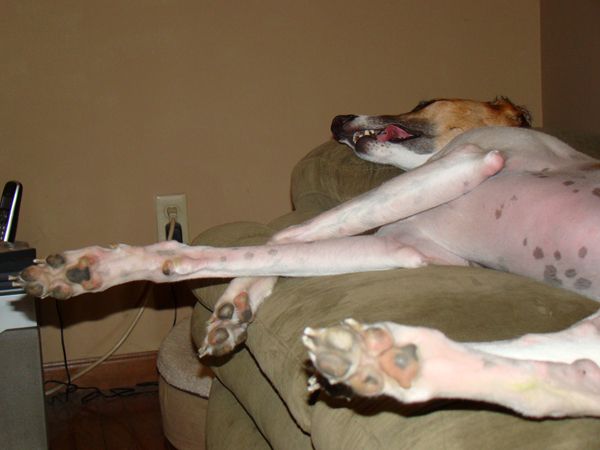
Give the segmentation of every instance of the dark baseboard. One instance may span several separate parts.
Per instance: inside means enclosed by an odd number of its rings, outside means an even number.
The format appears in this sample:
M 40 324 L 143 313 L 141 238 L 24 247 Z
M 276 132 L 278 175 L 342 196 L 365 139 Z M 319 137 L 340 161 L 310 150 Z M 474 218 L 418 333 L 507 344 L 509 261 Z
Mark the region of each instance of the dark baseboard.
M 91 386 L 106 389 L 121 387 L 132 387 L 139 383 L 158 381 L 159 375 L 156 367 L 157 351 L 112 355 L 97 367 L 76 380 L 72 383 L 82 386 Z M 66 381 L 66 372 L 62 362 L 45 363 L 43 367 L 44 381 L 53 380 Z M 68 366 L 72 377 L 97 359 L 82 359 L 80 360 L 69 361 Z M 47 388 L 52 386 L 47 384 Z

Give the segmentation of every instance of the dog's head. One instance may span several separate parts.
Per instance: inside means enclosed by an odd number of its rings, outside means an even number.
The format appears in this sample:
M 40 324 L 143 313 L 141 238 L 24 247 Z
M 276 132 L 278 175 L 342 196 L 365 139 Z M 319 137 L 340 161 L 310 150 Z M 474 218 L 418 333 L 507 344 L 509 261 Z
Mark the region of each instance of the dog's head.
M 471 129 L 488 126 L 530 127 L 531 123 L 530 113 L 524 108 L 516 105 L 504 97 L 499 97 L 489 102 L 455 99 L 438 99 L 421 102 L 409 112 L 397 115 L 364 116 L 344 115 L 335 117 L 330 127 L 336 140 L 351 147 L 358 156 L 366 160 L 394 165 L 406 169 L 411 169 L 424 163 L 455 137 Z

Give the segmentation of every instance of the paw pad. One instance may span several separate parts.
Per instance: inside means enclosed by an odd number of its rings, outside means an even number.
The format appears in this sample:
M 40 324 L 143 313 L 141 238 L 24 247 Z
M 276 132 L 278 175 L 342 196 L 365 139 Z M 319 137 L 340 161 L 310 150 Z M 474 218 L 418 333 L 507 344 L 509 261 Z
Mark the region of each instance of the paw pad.
M 51 267 L 55 269 L 56 269 L 60 268 L 66 264 L 66 260 L 63 255 L 58 254 L 54 254 L 49 256 L 48 256 L 45 261 Z

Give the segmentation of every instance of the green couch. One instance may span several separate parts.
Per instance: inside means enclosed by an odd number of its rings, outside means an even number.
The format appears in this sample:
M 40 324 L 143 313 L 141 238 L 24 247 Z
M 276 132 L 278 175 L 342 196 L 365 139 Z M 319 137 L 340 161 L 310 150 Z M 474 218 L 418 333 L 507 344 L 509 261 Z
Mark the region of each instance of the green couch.
M 346 400 L 321 391 L 310 396 L 305 388 L 311 370 L 300 337 L 305 326 L 320 327 L 334 324 L 347 317 L 368 322 L 383 320 L 438 328 L 455 340 L 470 341 L 505 339 L 529 332 L 548 332 L 562 329 L 597 310 L 598 304 L 586 298 L 515 275 L 479 268 L 453 267 L 428 267 L 322 277 L 281 279 L 249 328 L 246 345 L 228 357 L 210 360 L 216 379 L 211 386 L 206 423 L 207 449 L 265 448 L 284 449 L 512 449 L 600 449 L 600 420 L 589 418 L 561 420 L 529 420 L 493 405 L 462 401 L 437 401 L 415 405 L 403 405 L 387 398 Z M 298 163 L 292 174 L 291 189 L 294 211 L 278 218 L 266 225 L 245 222 L 223 225 L 205 231 L 195 239 L 194 244 L 221 246 L 248 245 L 265 242 L 274 232 L 289 225 L 301 222 L 400 173 L 396 168 L 375 165 L 356 158 L 348 148 L 331 141 L 315 149 Z M 203 341 L 206 320 L 226 285 L 225 279 L 193 282 L 194 293 L 198 299 L 191 322 L 191 334 L 196 347 Z M 561 134 L 562 138 L 583 151 L 600 150 L 600 139 Z

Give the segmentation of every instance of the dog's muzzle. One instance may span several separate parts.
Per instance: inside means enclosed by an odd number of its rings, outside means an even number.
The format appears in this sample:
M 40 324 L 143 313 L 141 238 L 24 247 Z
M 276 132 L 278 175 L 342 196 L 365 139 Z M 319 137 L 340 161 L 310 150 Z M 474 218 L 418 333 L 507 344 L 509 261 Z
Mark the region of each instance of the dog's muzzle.
M 333 135 L 336 140 L 339 140 L 344 138 L 348 138 L 352 133 L 352 131 L 345 131 L 345 125 L 354 120 L 358 116 L 354 115 L 337 115 L 333 120 L 331 126 L 331 130 Z

